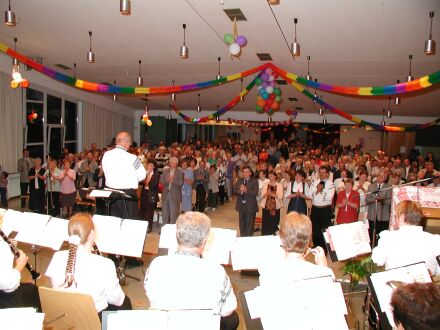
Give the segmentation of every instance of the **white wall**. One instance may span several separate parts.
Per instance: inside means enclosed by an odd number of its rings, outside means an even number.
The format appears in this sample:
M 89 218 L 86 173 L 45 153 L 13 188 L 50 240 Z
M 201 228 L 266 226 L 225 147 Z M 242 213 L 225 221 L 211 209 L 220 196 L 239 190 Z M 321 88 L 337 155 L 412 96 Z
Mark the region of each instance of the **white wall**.
M 340 141 L 341 145 L 349 145 L 354 146 L 360 143 L 361 139 L 363 142 L 363 151 L 372 153 L 376 154 L 377 150 L 381 149 L 381 138 L 383 133 L 378 131 L 366 131 L 363 127 L 352 128 L 348 125 L 341 125 L 341 130 L 348 128 L 349 130 L 340 134 Z

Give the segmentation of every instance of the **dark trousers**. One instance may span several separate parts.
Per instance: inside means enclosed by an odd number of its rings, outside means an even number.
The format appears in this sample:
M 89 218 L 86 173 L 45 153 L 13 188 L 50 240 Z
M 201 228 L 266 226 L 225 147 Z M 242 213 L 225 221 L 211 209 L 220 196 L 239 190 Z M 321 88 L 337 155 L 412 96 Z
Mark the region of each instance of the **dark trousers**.
M 7 209 L 8 209 L 7 189 L 6 187 L 5 187 L 0 187 L 0 200 L 2 208 Z
M 377 246 L 378 241 L 378 237 L 380 233 L 381 232 L 389 229 L 389 221 L 385 221 L 377 220 L 376 223 L 376 231 L 375 246 Z M 370 240 L 370 244 L 372 244 L 373 239 L 374 221 L 372 220 L 368 220 L 369 224 L 369 230 Z
M 232 314 L 226 317 L 221 317 L 220 328 L 220 330 L 234 330 L 238 328 L 239 323 L 239 319 L 238 315 L 236 311 L 235 310 Z
M 214 193 L 210 188 L 208 195 L 209 207 L 211 208 L 215 208 L 217 207 L 218 193 Z
M 26 197 L 24 196 L 28 196 L 28 193 L 29 183 L 25 183 L 21 182 L 20 185 L 21 203 L 21 207 L 22 209 L 25 208 L 26 204 Z
M 105 311 L 109 311 L 128 310 L 132 310 L 132 306 L 130 298 L 126 295 L 122 305 L 120 306 L 113 305 L 109 304 L 107 308 L 102 311 L 97 314 L 102 322 L 102 312 Z
M 49 210 L 49 214 L 53 216 L 58 216 L 60 213 L 60 192 L 47 192 L 47 197 Z
M 206 193 L 204 186 L 205 185 L 200 184 L 196 186 L 196 202 L 197 210 L 200 212 L 204 212 L 205 209 Z
M 269 211 L 267 209 L 263 208 L 262 213 L 262 226 L 261 235 L 273 235 L 277 232 L 279 223 L 280 221 L 280 209 L 276 210 L 274 215 L 271 215 Z
M 313 242 L 315 247 L 320 245 L 326 252 L 325 239 L 324 241 L 323 231 L 332 225 L 331 220 L 331 216 L 332 212 L 330 206 L 326 207 L 319 207 L 313 206 L 311 211 L 312 231 Z
M 226 189 L 224 185 L 220 185 L 219 187 L 219 191 L 218 195 L 221 205 L 223 205 L 225 201 L 225 200 L 229 199 L 227 197 Z
M 138 201 L 136 193 L 136 190 L 132 189 L 118 189 L 125 192 L 127 196 L 122 196 L 124 195 L 112 193 L 112 197 L 115 196 L 110 204 L 110 215 L 113 216 L 125 219 L 131 219 L 136 220 L 140 219 L 138 205 Z
M 246 210 L 240 210 L 239 213 L 239 220 L 240 236 L 242 237 L 249 236 L 253 236 L 254 230 L 254 226 L 256 214 L 256 212 L 250 212 Z
M 30 283 L 21 283 L 19 287 L 13 292 L 7 293 L 0 291 L 0 309 L 7 308 L 16 308 L 31 307 L 35 308 L 39 311 L 41 311 L 41 307 L 38 289 L 34 284 Z

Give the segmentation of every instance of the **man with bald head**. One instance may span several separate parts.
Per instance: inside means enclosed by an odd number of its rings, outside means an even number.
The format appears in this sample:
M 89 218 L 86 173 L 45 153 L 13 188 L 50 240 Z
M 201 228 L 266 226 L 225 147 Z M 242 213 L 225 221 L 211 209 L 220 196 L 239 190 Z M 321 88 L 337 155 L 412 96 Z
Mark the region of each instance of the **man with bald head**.
M 132 138 L 128 132 L 123 131 L 118 133 L 115 139 L 115 148 L 105 153 L 102 160 L 102 166 L 106 181 L 106 187 L 122 191 L 131 198 L 119 194 L 115 194 L 111 204 L 111 215 L 126 219 L 139 219 L 139 213 L 137 205 L 137 190 L 139 181 L 145 180 L 146 172 L 139 159 L 134 155 L 129 153 L 128 151 L 132 143 Z

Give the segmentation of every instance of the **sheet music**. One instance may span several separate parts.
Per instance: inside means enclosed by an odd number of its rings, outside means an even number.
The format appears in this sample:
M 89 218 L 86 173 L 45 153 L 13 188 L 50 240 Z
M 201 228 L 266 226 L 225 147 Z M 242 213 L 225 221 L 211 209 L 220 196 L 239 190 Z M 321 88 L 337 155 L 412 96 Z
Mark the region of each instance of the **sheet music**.
M 342 261 L 362 254 L 370 253 L 371 251 L 370 240 L 368 230 L 363 221 L 358 221 L 351 223 L 332 226 L 327 229 L 327 234 L 332 248 L 334 247 L 338 260 Z
M 247 269 L 258 269 L 262 265 L 272 260 L 281 259 L 285 256 L 285 252 L 281 247 L 281 242 L 278 236 L 271 236 L 237 237 L 235 246 L 231 252 L 231 256 L 233 271 Z
M 25 212 L 21 214 L 20 220 L 17 219 L 20 226 L 16 227 L 18 233 L 15 238 L 17 241 L 30 244 L 38 245 L 39 240 L 42 235 L 51 216 L 43 214 Z
M 136 257 L 141 257 L 148 227 L 148 221 L 132 220 L 128 219 L 124 220 L 120 218 L 110 216 L 94 215 L 93 220 L 95 227 L 95 242 L 101 252 Z
M 107 190 L 103 190 L 95 189 L 91 191 L 90 196 L 90 197 L 101 198 L 109 198 L 112 193 L 112 191 Z
M 9 309 L 0 309 L 0 315 L 1 325 L 3 329 L 20 329 L 39 330 L 43 329 L 44 313 L 37 313 L 34 308 L 11 308 Z
M 261 321 L 265 330 L 280 329 L 285 329 L 287 324 L 295 324 L 295 329 L 348 329 L 344 315 L 347 314 L 347 310 L 340 283 L 334 283 L 330 277 L 319 278 L 299 281 L 287 285 L 273 286 L 274 285 L 260 287 L 249 295 L 245 295 L 251 315 L 260 315 Z M 257 309 L 251 312 L 253 308 Z
M 163 311 L 155 310 L 137 310 L 123 311 L 124 310 L 111 313 L 107 316 L 107 330 L 118 330 L 123 329 L 140 330 L 148 329 L 167 330 L 167 312 Z
M 206 329 L 218 330 L 220 327 L 220 315 L 214 315 L 212 310 L 186 310 L 182 311 L 171 311 L 167 312 L 168 319 L 167 322 L 167 330 L 180 330 L 184 329 L 199 330 L 208 330 Z
M 393 288 L 386 282 L 393 281 L 397 281 L 405 283 L 412 283 L 416 282 L 423 283 L 429 283 L 431 280 L 426 264 L 424 262 L 392 269 L 382 272 L 372 274 L 370 277 L 372 283 L 379 302 L 380 310 L 386 313 L 389 323 L 394 326 L 390 302 L 393 291 Z
M 47 224 L 38 241 L 37 245 L 50 248 L 56 251 L 60 249 L 64 241 L 67 241 L 69 237 L 68 232 L 68 220 L 59 218 L 52 217 Z
M 2 208 L 0 208 L 0 216 L 2 216 L 7 210 Z
M 250 317 L 252 319 L 260 318 L 261 316 L 261 302 L 260 297 L 261 299 L 261 293 L 259 292 L 259 288 L 261 287 L 256 287 L 255 289 L 244 292 L 244 294 L 248 308 Z
M 211 228 L 203 253 L 204 258 L 220 264 L 229 264 L 229 259 L 230 251 L 234 248 L 237 232 L 236 230 L 225 229 L 221 228 Z M 168 248 L 168 255 L 174 254 L 177 249 L 176 229 L 176 225 L 172 224 L 168 224 L 162 227 L 159 244 L 159 248 Z
M 3 223 L 1 228 L 7 237 L 8 236 L 9 236 L 12 231 L 18 232 L 20 227 L 20 222 L 22 222 L 22 212 L 17 211 L 10 209 L 3 214 Z

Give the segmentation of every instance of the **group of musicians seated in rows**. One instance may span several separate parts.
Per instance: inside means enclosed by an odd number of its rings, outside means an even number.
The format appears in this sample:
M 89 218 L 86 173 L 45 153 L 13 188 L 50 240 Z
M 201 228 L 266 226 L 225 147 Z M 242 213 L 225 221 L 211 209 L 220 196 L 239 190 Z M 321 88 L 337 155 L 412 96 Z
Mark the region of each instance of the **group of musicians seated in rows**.
M 221 316 L 221 329 L 236 329 L 238 325 L 237 300 L 228 275 L 221 265 L 211 263 L 201 257 L 210 231 L 211 221 L 205 213 L 189 211 L 179 216 L 176 225 L 176 234 L 178 249 L 174 255 L 155 257 L 145 274 L 144 286 L 151 308 L 169 310 L 202 309 L 212 309 L 213 313 Z M 50 280 L 52 287 L 86 293 L 92 296 L 98 314 L 108 310 L 131 309 L 131 302 L 120 286 L 113 262 L 108 258 L 93 253 L 94 235 L 94 226 L 91 215 L 86 213 L 78 213 L 70 218 L 68 226 L 69 248 L 55 253 L 45 273 Z M 273 285 L 282 286 L 294 281 L 323 276 L 336 276 L 328 266 L 324 249 L 319 246 L 312 250 L 312 224 L 308 216 L 292 211 L 281 219 L 278 233 L 285 253 L 285 258 L 260 269 L 260 285 Z M 435 258 L 440 252 L 440 237 L 425 232 L 419 225 L 424 216 L 419 205 L 411 201 L 403 201 L 396 208 L 396 218 L 399 229 L 394 231 L 385 231 L 381 233 L 378 246 L 373 250 L 372 259 L 379 265 L 385 265 L 385 270 L 418 262 L 425 262 L 432 275 L 440 275 L 440 268 Z M 401 329 L 437 329 L 440 321 L 440 289 L 437 284 L 419 284 L 415 283 L 400 287 L 394 292 L 391 303 L 393 307 L 395 322 Z M 15 260 L 9 245 L 0 239 L 0 308 L 30 306 L 41 309 L 36 287 L 31 284 L 20 283 L 21 274 L 29 258 L 21 251 Z M 315 264 L 306 260 L 308 253 L 314 253 Z

